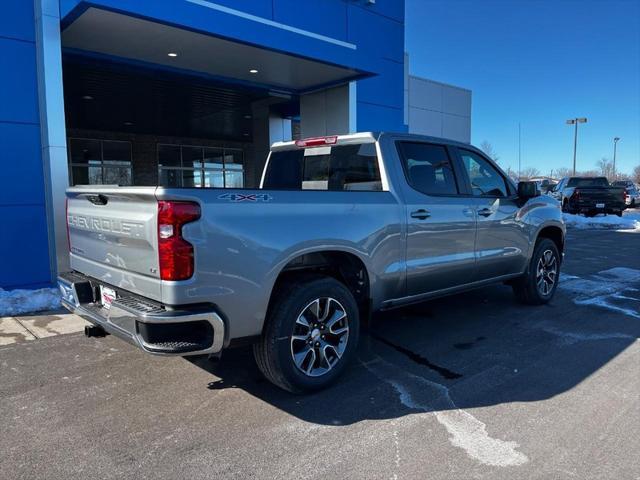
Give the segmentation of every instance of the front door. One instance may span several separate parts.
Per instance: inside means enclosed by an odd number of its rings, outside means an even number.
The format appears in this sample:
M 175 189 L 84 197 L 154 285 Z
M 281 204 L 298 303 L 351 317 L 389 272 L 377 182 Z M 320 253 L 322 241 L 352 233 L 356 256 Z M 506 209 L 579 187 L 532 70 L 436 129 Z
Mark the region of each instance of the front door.
M 407 296 L 413 296 L 445 289 L 470 282 L 475 264 L 474 247 L 476 223 L 471 197 L 461 195 L 460 183 L 456 175 L 450 151 L 446 145 L 416 142 L 398 142 L 398 149 L 407 181 L 405 192 L 407 227 L 406 265 L 407 269 Z
M 526 266 L 528 247 L 527 229 L 519 219 L 519 210 L 513 188 L 492 162 L 476 152 L 460 148 L 459 152 L 463 166 L 467 173 L 473 195 L 473 202 L 477 217 L 476 251 L 477 261 L 476 280 L 484 280 L 506 275 L 522 272 Z

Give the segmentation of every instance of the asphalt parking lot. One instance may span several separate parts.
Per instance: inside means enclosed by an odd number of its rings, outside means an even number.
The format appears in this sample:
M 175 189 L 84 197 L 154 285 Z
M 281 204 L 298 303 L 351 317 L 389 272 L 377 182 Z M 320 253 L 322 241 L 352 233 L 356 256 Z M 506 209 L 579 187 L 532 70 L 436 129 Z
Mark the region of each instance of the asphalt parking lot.
M 89 340 L 79 333 L 59 335 L 0 347 L 0 471 L 5 480 L 24 478 L 71 479 L 102 478 L 361 478 L 371 479 L 456 478 L 519 479 L 542 478 L 640 479 L 640 234 L 609 231 L 570 231 L 561 287 L 551 305 L 526 308 L 515 303 L 509 287 L 499 285 L 384 314 L 362 340 L 357 361 L 334 388 L 309 396 L 291 396 L 261 379 L 248 349 L 228 351 L 220 363 L 148 356 L 113 337 Z

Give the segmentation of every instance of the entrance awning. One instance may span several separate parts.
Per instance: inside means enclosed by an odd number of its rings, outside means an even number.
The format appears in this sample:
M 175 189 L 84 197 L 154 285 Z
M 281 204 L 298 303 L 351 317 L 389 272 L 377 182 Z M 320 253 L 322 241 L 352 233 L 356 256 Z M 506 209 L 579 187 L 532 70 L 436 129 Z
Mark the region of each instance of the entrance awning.
M 160 65 L 169 69 L 196 72 L 223 80 L 297 93 L 305 92 L 343 83 L 366 76 L 366 72 L 318 61 L 218 37 L 97 8 L 92 7 L 85 10 L 66 27 L 62 34 L 62 43 L 64 48 L 80 52 L 89 52 L 149 64 Z

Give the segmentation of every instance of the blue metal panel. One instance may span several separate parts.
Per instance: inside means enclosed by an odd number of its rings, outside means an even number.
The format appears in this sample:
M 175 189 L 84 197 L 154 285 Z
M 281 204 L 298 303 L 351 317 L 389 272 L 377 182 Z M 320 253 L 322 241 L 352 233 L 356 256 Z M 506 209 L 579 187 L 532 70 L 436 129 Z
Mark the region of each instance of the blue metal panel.
M 35 44 L 11 39 L 0 38 L 0 90 L 0 121 L 8 122 L 39 123 L 38 106 L 35 49 Z
M 33 1 L 17 0 L 4 0 L 1 7 L 0 22 L 0 37 L 13 38 L 28 41 L 35 41 L 34 18 Z
M 230 0 L 212 0 L 217 4 L 240 10 L 255 15 L 266 18 L 273 18 L 273 12 L 274 8 L 273 4 L 273 0 L 250 0 L 246 1 Z
M 0 184 L 0 205 L 44 204 L 43 179 L 43 171 L 40 147 L 40 129 L 38 125 L 9 123 L 0 123 L 0 150 L 3 154 L 0 164 L 4 181 Z M 0 251 L 4 251 L 1 246 Z
M 404 0 L 379 0 L 374 4 L 370 4 L 365 0 L 357 0 L 350 4 L 350 8 L 361 8 L 373 13 L 387 17 L 401 23 L 404 23 L 405 5 Z
M 280 22 L 287 24 L 342 40 L 347 40 L 347 4 L 342 0 L 305 0 L 303 3 L 298 0 L 275 0 L 274 5 L 274 20 Z
M 375 54 L 379 58 L 385 58 L 393 60 L 399 63 L 404 63 L 404 24 L 376 14 L 368 10 L 356 7 L 351 7 L 348 11 L 348 23 L 349 33 L 348 38 L 350 42 L 357 44 L 359 49 Z
M 357 106 L 357 127 L 359 131 L 370 131 L 381 130 L 397 132 L 406 132 L 407 128 L 404 124 L 404 116 L 402 108 L 395 108 L 358 101 Z
M 2 263 L 0 267 L 0 288 L 33 288 L 48 285 L 50 281 L 49 258 L 45 209 L 44 205 L 27 205 L 23 206 L 0 206 L 0 214 L 4 224 L 11 227 L 0 229 L 0 250 L 2 254 Z
M 403 108 L 404 102 L 404 65 L 390 60 L 381 60 L 381 73 L 382 74 L 358 81 L 357 85 L 357 96 L 358 100 L 397 108 Z

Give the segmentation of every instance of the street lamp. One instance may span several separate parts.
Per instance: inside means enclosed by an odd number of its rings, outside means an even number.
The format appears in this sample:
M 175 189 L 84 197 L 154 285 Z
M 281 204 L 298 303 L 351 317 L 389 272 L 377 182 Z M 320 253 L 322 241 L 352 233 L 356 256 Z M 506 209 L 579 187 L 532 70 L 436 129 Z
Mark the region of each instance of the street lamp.
M 573 167 L 573 175 L 576 176 L 576 159 L 577 143 L 578 123 L 587 123 L 587 118 L 582 117 L 580 118 L 576 118 L 567 120 L 565 124 L 575 125 L 574 142 Z
M 620 137 L 614 137 L 613 142 L 614 140 L 614 144 L 613 163 L 613 180 L 617 179 L 616 178 L 616 151 L 617 143 L 620 139 Z

